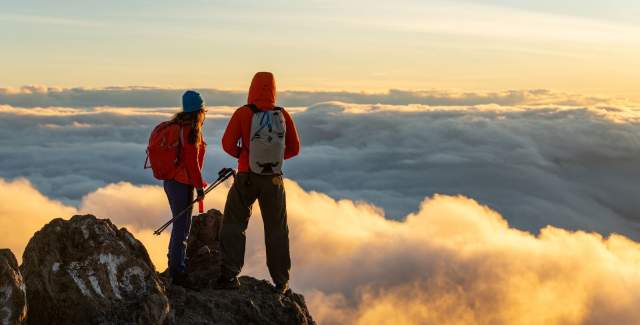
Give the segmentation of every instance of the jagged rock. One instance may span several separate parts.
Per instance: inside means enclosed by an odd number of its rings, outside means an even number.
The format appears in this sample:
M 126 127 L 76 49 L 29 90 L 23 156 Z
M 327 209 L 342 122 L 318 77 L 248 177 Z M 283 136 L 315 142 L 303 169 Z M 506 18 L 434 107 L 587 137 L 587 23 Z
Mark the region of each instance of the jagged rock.
M 219 233 L 222 222 L 222 215 L 219 210 L 212 209 L 193 218 L 191 233 L 188 241 L 187 258 L 187 266 L 189 277 L 199 285 L 200 291 L 187 290 L 178 286 L 169 286 L 168 294 L 172 306 L 169 324 L 285 324 L 306 325 L 315 324 L 306 306 L 304 296 L 294 293 L 283 295 L 277 294 L 269 282 L 244 276 L 240 278 L 241 286 L 240 290 L 215 290 L 211 288 L 210 283 L 215 281 L 219 275 L 221 259 L 219 247 Z M 169 279 L 163 278 L 167 283 Z
M 23 279 L 18 267 L 17 261 L 13 253 L 8 249 L 0 249 L 0 324 L 5 325 L 24 324 L 27 316 L 27 305 L 25 287 Z
M 124 228 L 119 230 L 108 219 L 98 219 L 90 215 L 72 217 L 71 220 L 55 219 L 38 231 L 29 242 L 23 256 L 22 273 L 25 279 L 29 304 L 29 324 L 160 324 L 164 322 L 169 312 L 169 302 L 153 265 L 144 246 Z
M 220 259 L 219 234 L 222 221 L 222 213 L 218 210 L 212 209 L 204 213 L 193 217 L 190 235 L 188 239 L 187 254 L 187 271 L 192 279 L 206 286 L 209 279 L 217 277 L 219 271 Z
M 187 256 L 191 258 L 199 256 L 198 252 L 206 245 L 210 248 L 218 246 L 219 240 L 219 234 L 223 216 L 219 210 L 215 209 L 211 209 L 204 213 L 193 217 L 188 242 Z
M 28 322 L 32 324 L 268 324 L 315 324 L 306 306 L 303 296 L 293 293 L 283 295 L 276 293 L 269 282 L 248 277 L 241 277 L 241 289 L 233 291 L 215 290 L 208 286 L 210 280 L 215 280 L 219 274 L 220 258 L 217 246 L 219 225 L 221 214 L 216 210 L 211 210 L 195 219 L 193 244 L 214 247 L 203 260 L 194 258 L 189 266 L 191 275 L 199 275 L 201 291 L 187 290 L 179 286 L 170 285 L 168 279 L 157 274 L 143 245 L 124 228 L 119 230 L 107 219 L 97 219 L 93 216 L 74 216 L 69 220 L 55 219 L 34 235 L 27 246 L 23 258 L 22 272 L 26 283 L 26 295 L 29 301 Z
M 304 296 L 293 293 L 285 295 L 278 294 L 273 290 L 273 286 L 266 281 L 244 276 L 240 278 L 241 286 L 240 290 L 214 290 L 209 288 L 199 291 L 186 290 L 180 287 L 173 286 L 168 291 L 172 306 L 171 324 L 248 324 L 283 325 L 290 324 L 311 325 L 315 324 L 306 306 Z

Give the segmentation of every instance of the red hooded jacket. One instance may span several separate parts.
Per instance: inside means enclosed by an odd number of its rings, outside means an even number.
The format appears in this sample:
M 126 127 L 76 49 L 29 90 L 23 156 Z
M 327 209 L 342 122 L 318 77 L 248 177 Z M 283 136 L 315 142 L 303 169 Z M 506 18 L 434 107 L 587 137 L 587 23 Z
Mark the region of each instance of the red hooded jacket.
M 251 126 L 253 112 L 249 107 L 244 106 L 237 109 L 232 116 L 229 122 L 222 138 L 222 147 L 225 152 L 234 157 L 238 158 L 238 172 L 249 172 L 249 149 Z M 275 107 L 276 99 L 276 89 L 275 80 L 273 74 L 268 72 L 258 72 L 253 78 L 249 92 L 247 104 L 255 104 L 259 109 L 264 111 L 271 110 Z M 286 133 L 284 159 L 288 159 L 297 155 L 300 149 L 300 144 L 296 128 L 293 120 L 289 113 L 283 109 L 282 112 L 285 119 Z M 240 139 L 242 147 L 238 145 Z

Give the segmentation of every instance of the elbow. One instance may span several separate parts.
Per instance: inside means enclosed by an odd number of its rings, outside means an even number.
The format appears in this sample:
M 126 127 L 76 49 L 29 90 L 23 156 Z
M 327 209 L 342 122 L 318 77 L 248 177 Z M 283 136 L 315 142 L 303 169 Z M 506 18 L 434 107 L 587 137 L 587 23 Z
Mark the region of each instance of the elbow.
M 224 152 L 225 152 L 230 155 L 232 155 L 232 154 L 228 147 L 224 145 L 222 147 Z
M 222 144 L 222 150 L 231 156 L 235 157 L 236 151 L 236 146 L 234 143 L 233 145 L 228 142 L 230 141 L 225 141 L 225 140 L 223 137 Z
M 223 150 L 229 155 L 235 158 L 239 158 L 240 156 L 241 148 L 240 148 L 236 146 L 231 146 L 227 147 L 223 146 Z

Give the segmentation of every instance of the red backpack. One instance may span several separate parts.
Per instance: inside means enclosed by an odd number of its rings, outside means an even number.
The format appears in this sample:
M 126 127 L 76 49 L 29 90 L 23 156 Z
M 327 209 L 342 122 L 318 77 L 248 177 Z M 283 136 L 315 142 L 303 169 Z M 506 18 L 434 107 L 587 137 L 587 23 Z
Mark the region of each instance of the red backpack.
M 178 124 L 168 121 L 161 123 L 155 127 L 150 136 L 144 168 L 151 168 L 156 179 L 163 180 L 169 180 L 174 178 L 177 172 L 180 156 L 180 151 L 182 144 L 182 127 Z

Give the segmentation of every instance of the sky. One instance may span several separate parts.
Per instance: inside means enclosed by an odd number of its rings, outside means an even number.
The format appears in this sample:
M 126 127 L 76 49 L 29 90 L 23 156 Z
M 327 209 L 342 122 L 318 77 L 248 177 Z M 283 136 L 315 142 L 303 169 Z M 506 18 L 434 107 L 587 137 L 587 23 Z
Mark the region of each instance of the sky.
M 2 86 L 44 85 L 70 87 L 140 86 L 193 87 L 241 90 L 255 71 L 268 69 L 278 74 L 281 89 L 363 91 L 450 89 L 477 91 L 541 88 L 640 100 L 636 91 L 640 85 L 640 24 L 636 18 L 640 13 L 640 4 L 632 0 L 596 1 L 423 1 L 411 0 L 389 1 L 295 1 L 291 0 L 263 1 L 64 1 L 26 1 L 0 2 L 0 42 L 12 45 L 3 47 L 0 65 Z

